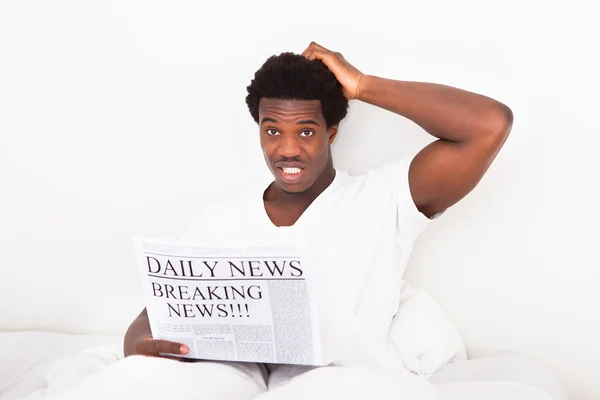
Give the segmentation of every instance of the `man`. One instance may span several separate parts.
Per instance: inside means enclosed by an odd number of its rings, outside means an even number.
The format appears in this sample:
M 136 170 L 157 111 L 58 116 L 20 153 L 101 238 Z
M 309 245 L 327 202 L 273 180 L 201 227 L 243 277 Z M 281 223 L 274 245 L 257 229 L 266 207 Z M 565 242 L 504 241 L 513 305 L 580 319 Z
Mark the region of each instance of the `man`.
M 274 177 L 274 181 L 243 196 L 220 203 L 204 211 L 185 236 L 188 240 L 233 241 L 256 244 L 295 244 L 307 248 L 315 270 L 324 355 L 335 366 L 353 367 L 366 365 L 381 368 L 397 364 L 397 358 L 389 348 L 389 324 L 397 310 L 402 274 L 414 241 L 430 220 L 460 200 L 476 186 L 498 153 L 511 130 L 512 112 L 507 106 L 487 97 L 439 84 L 397 81 L 364 74 L 345 60 L 343 56 L 313 42 L 300 56 L 287 53 L 272 57 L 258 70 L 248 89 L 247 103 L 251 114 L 259 126 L 260 142 L 267 165 Z M 409 118 L 438 139 L 419 152 L 413 159 L 403 160 L 374 169 L 361 176 L 351 177 L 335 169 L 332 162 L 331 147 L 350 100 L 360 100 Z M 231 372 L 231 385 L 240 398 L 250 398 L 265 391 L 286 385 L 290 378 L 319 380 L 319 369 L 234 363 L 203 362 L 201 367 L 205 378 L 217 370 Z M 184 354 L 189 350 L 185 345 L 152 339 L 145 309 L 129 328 L 125 338 L 125 355 L 157 356 L 161 353 Z M 231 388 L 211 388 L 222 398 L 231 398 Z M 338 381 L 340 389 L 353 379 L 343 373 Z M 204 385 L 214 385 L 215 380 L 207 379 Z

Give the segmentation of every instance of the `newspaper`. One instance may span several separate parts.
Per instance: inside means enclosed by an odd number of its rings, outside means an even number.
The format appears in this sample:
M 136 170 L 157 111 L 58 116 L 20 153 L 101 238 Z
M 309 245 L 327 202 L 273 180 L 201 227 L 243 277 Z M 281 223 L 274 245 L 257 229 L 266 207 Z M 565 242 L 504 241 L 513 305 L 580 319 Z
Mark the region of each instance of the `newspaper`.
M 184 357 L 197 359 L 306 365 L 323 365 L 316 304 L 310 284 L 310 271 L 299 249 L 276 247 L 238 247 L 226 248 L 141 238 L 134 238 L 135 251 L 153 338 L 168 340 L 185 344 L 191 351 Z

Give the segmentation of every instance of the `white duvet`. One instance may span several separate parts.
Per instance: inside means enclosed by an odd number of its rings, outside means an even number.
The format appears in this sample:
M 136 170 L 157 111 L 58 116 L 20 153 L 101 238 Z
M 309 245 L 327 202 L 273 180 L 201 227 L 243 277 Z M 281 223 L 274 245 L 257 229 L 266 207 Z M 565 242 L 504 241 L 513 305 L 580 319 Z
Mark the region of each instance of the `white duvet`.
M 188 363 L 140 356 L 123 358 L 120 338 L 29 333 L 0 333 L 0 352 L 13 356 L 0 365 L 0 400 L 135 399 L 198 399 L 247 400 L 342 399 L 481 400 L 566 400 L 566 396 L 555 376 L 535 363 L 511 360 L 464 361 L 466 356 L 462 339 L 448 317 L 423 291 L 411 287 L 407 284 L 402 291 L 402 305 L 391 326 L 391 351 L 397 351 L 403 363 L 393 367 L 380 368 L 362 366 L 326 367 L 312 369 L 290 366 L 280 366 L 269 373 L 253 364 L 217 363 L 210 362 Z M 510 376 L 511 372 L 521 371 Z
M 120 360 L 113 347 L 99 347 L 82 352 L 75 356 L 61 360 L 48 372 L 48 386 L 27 396 L 26 400 L 47 399 L 130 399 L 134 398 L 155 399 L 213 399 L 234 400 L 257 399 L 330 399 L 334 398 L 383 399 L 410 398 L 416 400 L 430 400 L 437 399 L 434 385 L 404 370 L 390 370 L 382 371 L 366 368 L 325 367 L 306 371 L 301 367 L 284 368 L 274 371 L 268 381 L 256 378 L 256 371 L 245 371 L 244 366 L 251 370 L 254 364 L 235 366 L 224 363 L 201 362 L 197 363 L 183 363 L 166 359 L 150 358 L 138 356 Z
M 27 400 L 46 399 L 53 400 L 94 399 L 204 399 L 240 400 L 251 399 L 263 400 L 288 399 L 346 399 L 477 400 L 563 400 L 567 397 L 553 397 L 547 392 L 536 387 L 518 382 L 500 381 L 464 381 L 435 383 L 404 370 L 380 370 L 368 368 L 347 368 L 343 367 L 321 368 L 299 374 L 283 369 L 270 378 L 269 385 L 248 378 L 246 371 L 233 371 L 227 364 L 201 363 L 192 364 L 163 359 L 149 358 L 139 356 L 120 359 L 118 346 L 102 346 L 89 349 L 65 358 L 54 364 L 47 374 L 47 387 L 36 391 L 23 398 Z

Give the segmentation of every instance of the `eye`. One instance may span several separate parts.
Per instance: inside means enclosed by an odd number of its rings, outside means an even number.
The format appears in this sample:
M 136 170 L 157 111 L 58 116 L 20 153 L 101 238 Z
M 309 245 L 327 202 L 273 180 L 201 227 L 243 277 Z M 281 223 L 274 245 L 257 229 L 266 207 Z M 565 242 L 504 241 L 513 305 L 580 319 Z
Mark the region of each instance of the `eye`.
M 268 135 L 273 136 L 278 135 L 279 133 L 276 129 L 270 128 L 271 129 L 267 129 L 266 132 Z
M 314 131 L 310 130 L 304 130 L 299 134 L 304 137 L 309 137 L 314 135 Z

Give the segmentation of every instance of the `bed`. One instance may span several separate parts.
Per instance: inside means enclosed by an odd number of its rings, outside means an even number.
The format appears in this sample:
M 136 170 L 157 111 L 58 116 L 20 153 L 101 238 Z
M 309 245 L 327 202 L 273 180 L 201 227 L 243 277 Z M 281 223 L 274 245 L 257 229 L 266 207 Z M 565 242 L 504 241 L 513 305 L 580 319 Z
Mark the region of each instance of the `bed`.
M 23 398 L 45 388 L 49 380 L 57 378 L 50 376 L 52 368 L 65 359 L 88 356 L 81 366 L 72 371 L 74 376 L 64 375 L 59 378 L 66 381 L 79 379 L 80 375 L 90 374 L 106 365 L 122 358 L 122 338 L 117 336 L 77 335 L 47 332 L 2 332 L 0 336 L 0 351 L 2 355 L 2 361 L 0 365 L 0 400 L 11 400 Z M 428 379 L 439 386 L 448 388 L 444 400 L 459 399 L 464 400 L 485 398 L 489 400 L 521 399 L 564 400 L 568 398 L 554 372 L 542 363 L 522 356 L 513 355 L 470 360 L 456 360 L 446 365 Z M 98 354 L 102 354 L 101 358 L 93 358 Z

